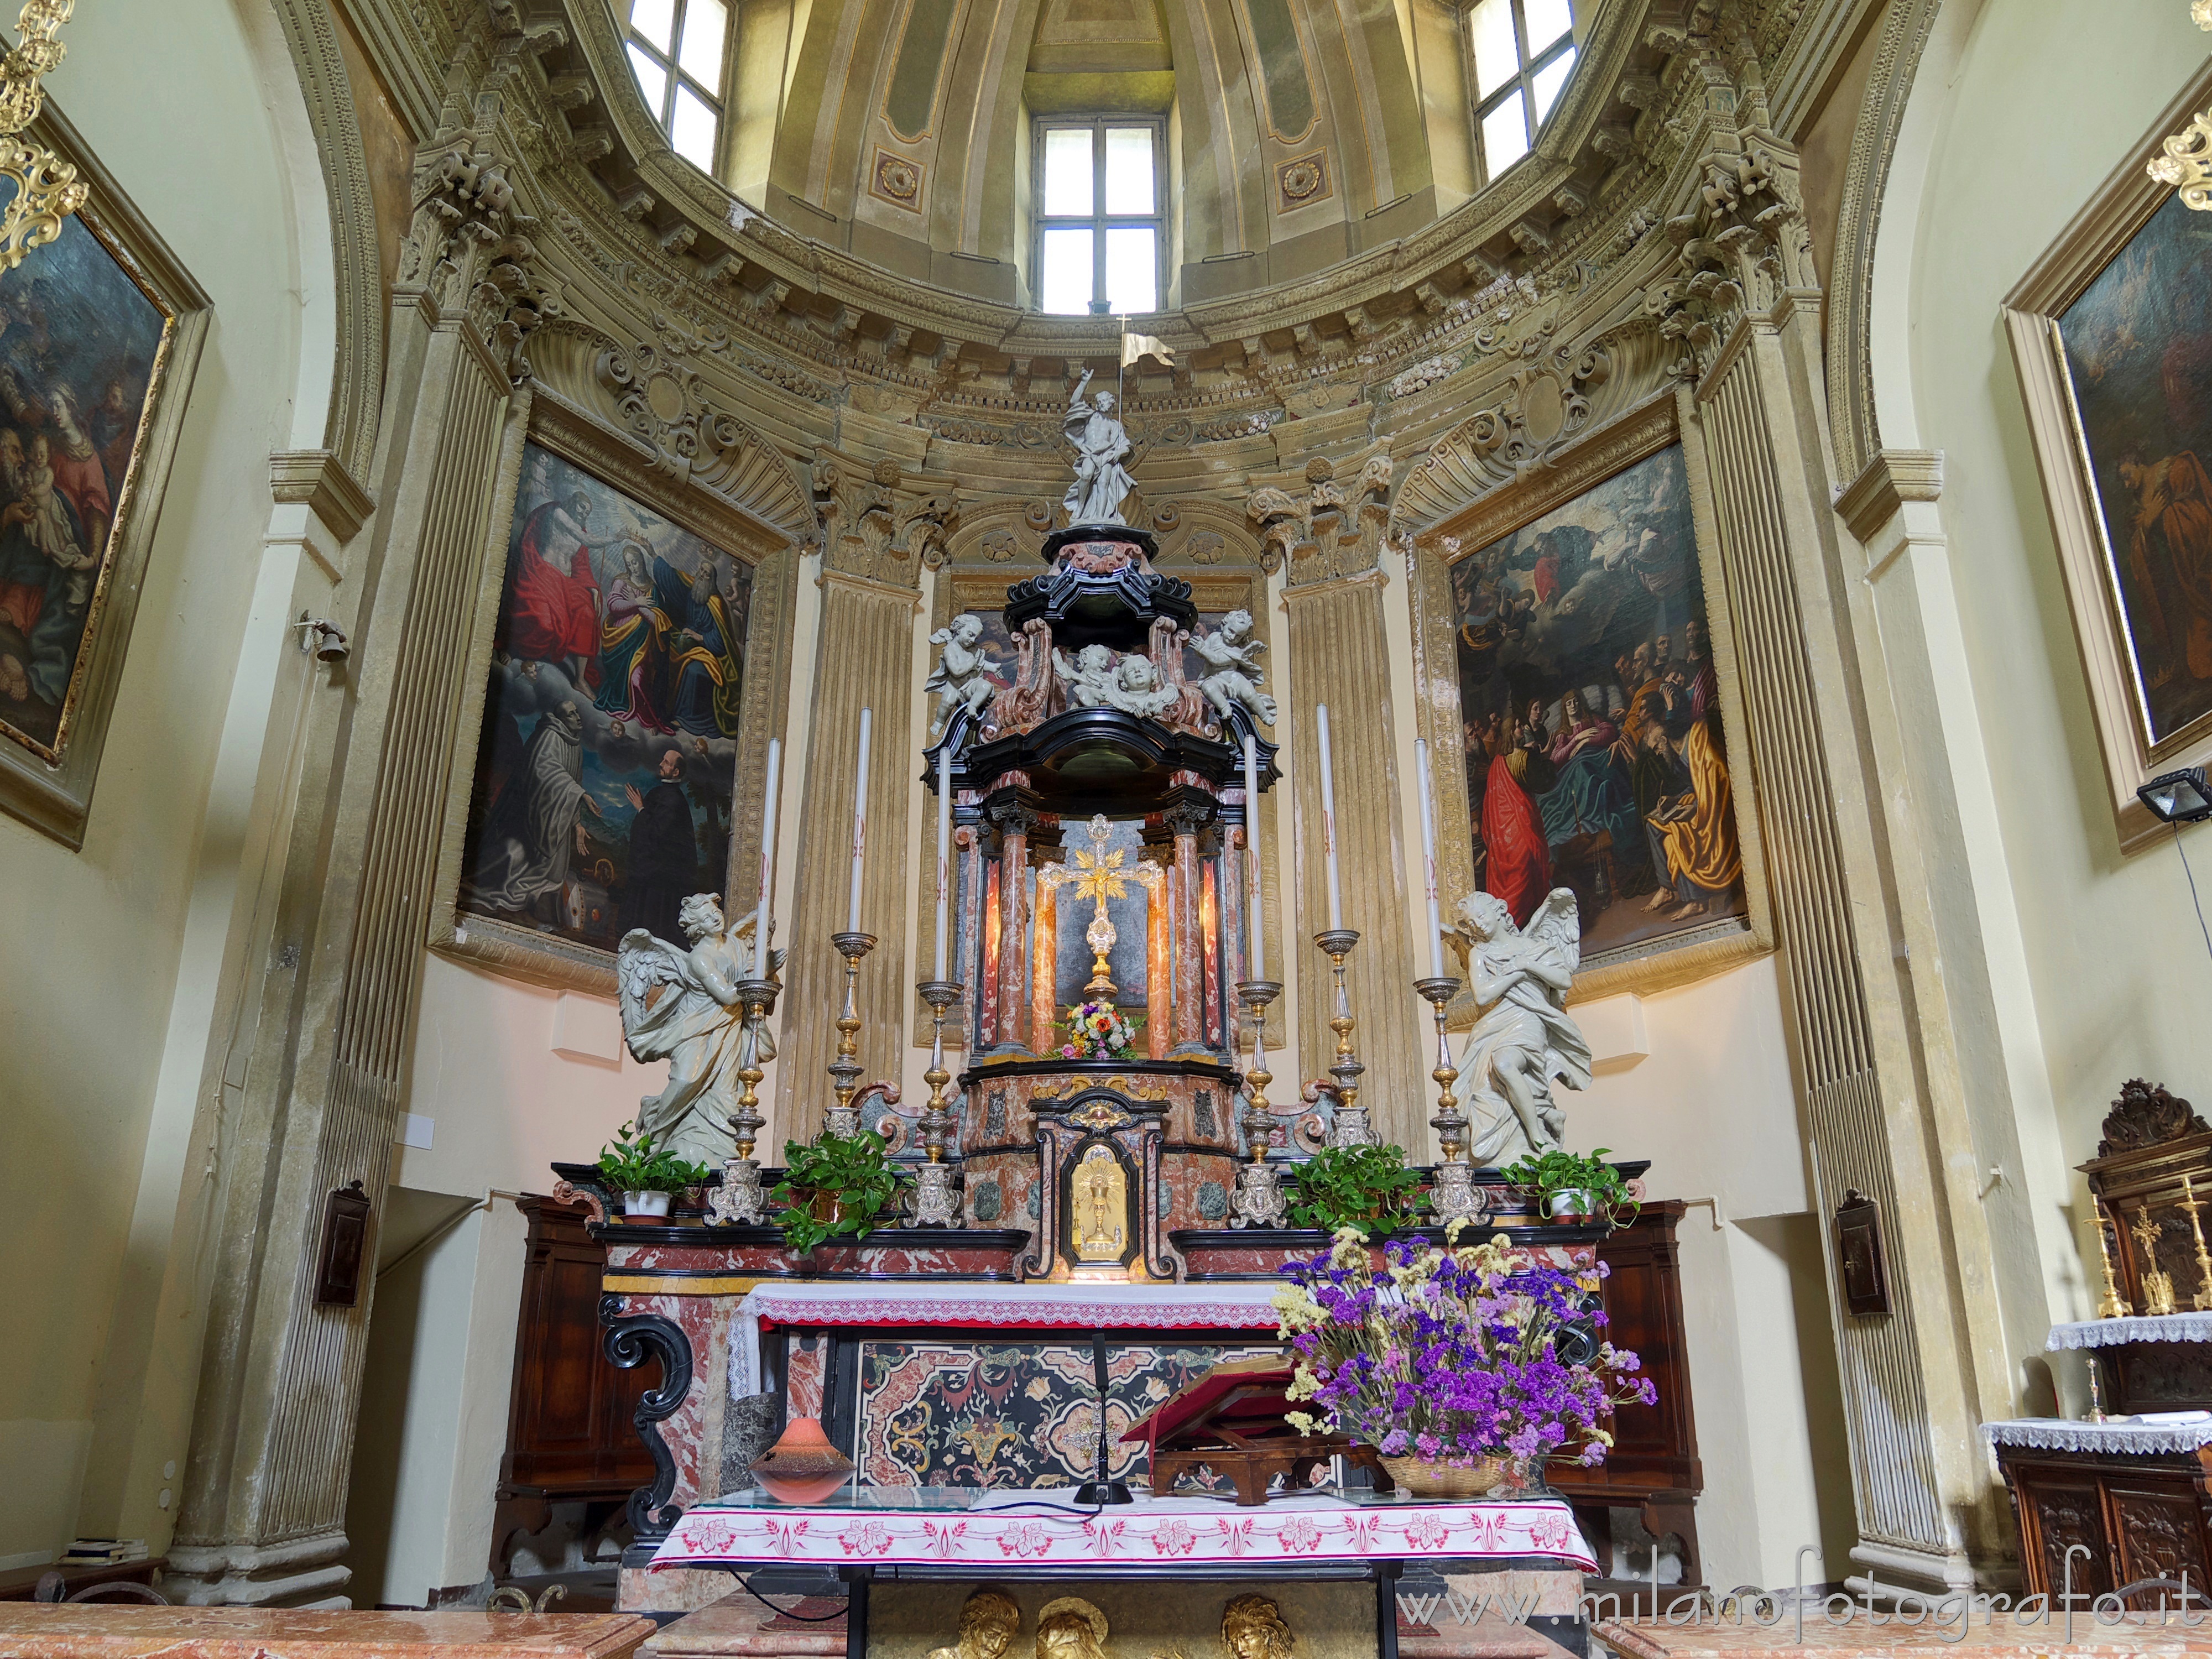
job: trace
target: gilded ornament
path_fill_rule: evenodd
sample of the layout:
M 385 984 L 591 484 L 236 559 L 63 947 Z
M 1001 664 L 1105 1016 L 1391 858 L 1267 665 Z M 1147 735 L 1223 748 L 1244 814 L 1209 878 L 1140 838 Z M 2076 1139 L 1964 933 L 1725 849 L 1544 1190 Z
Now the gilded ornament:
M 1233 1597 L 1225 1607 L 1221 1623 L 1221 1638 L 1231 1659 L 1291 1659 L 1296 1635 L 1282 1616 L 1279 1605 L 1268 1596 L 1248 1593 Z
M 984 1589 L 971 1593 L 962 1607 L 957 1637 L 951 1644 L 931 1650 L 927 1659 L 1003 1659 L 1018 1630 L 1020 1613 L 1018 1605 L 1002 1592 Z
M 2212 210 L 2212 109 L 2197 114 L 2187 127 L 2162 141 L 2162 154 L 2146 163 L 2146 171 L 2151 179 L 2178 190 L 2185 206 L 2197 211 Z
M 37 117 L 43 105 L 42 78 L 61 63 L 66 50 L 53 36 L 73 11 L 75 0 L 29 0 L 19 15 L 19 42 L 0 62 L 0 175 L 13 180 L 17 189 L 0 216 L 0 272 L 14 270 L 32 249 L 55 240 L 64 220 L 84 206 L 89 186 L 77 178 L 76 167 L 43 147 L 25 142 L 17 136 Z

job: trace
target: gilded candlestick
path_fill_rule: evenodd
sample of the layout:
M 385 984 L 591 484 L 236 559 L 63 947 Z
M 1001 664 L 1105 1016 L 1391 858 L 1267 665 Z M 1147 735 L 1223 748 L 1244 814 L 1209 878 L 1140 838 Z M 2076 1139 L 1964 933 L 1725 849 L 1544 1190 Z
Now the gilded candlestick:
M 2139 1207 L 2137 1220 L 2130 1231 L 2140 1245 L 2142 1252 L 2138 1280 L 2143 1303 L 2143 1314 L 2151 1316 L 2160 1316 L 2174 1313 L 2176 1306 L 2171 1277 L 2158 1267 L 2155 1249 L 2160 1230 L 2150 1215 L 2148 1202 Z
M 1334 1062 L 1328 1069 L 1338 1085 L 1338 1107 L 1328 1138 L 1330 1145 L 1339 1146 L 1379 1144 L 1364 1108 L 1358 1103 L 1359 1078 L 1366 1068 L 1357 1058 L 1351 1036 L 1356 1024 L 1350 1009 L 1346 979 L 1346 958 L 1361 936 L 1352 929 L 1330 928 L 1315 935 L 1314 942 L 1332 962 L 1334 1014 L 1328 1024 L 1337 1036 Z
M 2208 1252 L 2198 1214 L 2204 1205 L 2194 1198 L 2192 1183 L 2186 1171 L 2183 1175 L 2185 1198 L 2182 1206 L 2190 1217 L 2199 1275 L 2199 1286 L 2192 1299 L 2192 1308 L 2198 1311 L 2212 1310 L 2212 1255 Z
M 710 1224 L 761 1224 L 766 1221 L 769 1199 L 761 1185 L 759 1164 L 754 1157 L 757 1133 L 766 1121 L 759 1111 L 757 1085 L 765 1075 L 761 1056 L 765 1019 L 781 988 L 775 978 L 761 977 L 737 981 L 734 989 L 744 1012 L 738 1072 L 742 1091 L 730 1120 L 734 1142 L 733 1155 L 724 1162 L 722 1183 L 709 1196 Z
M 1268 1162 L 1273 1124 L 1265 1094 L 1273 1075 L 1266 1069 L 1264 1032 L 1265 1011 L 1283 988 L 1278 981 L 1251 980 L 1237 982 L 1238 997 L 1250 1011 L 1253 1025 L 1253 1058 L 1244 1074 L 1245 1109 L 1243 1122 L 1251 1160 L 1239 1168 L 1237 1186 L 1231 1196 L 1231 1227 L 1275 1228 L 1285 1224 L 1286 1209 L 1279 1167 Z
M 2093 1213 L 2103 1280 L 2103 1293 L 2097 1311 L 2097 1318 L 2105 1319 L 2131 1316 L 2133 1310 L 2131 1305 L 2119 1295 L 2106 1231 L 2106 1219 L 2100 1205 L 2093 1194 Z
M 966 988 L 958 981 L 932 980 L 921 981 L 916 989 L 933 1013 L 932 1061 L 924 1076 L 932 1091 L 920 1121 L 927 1160 L 916 1170 L 913 1210 L 906 1223 L 908 1226 L 957 1228 L 963 1226 L 957 1171 L 944 1159 L 947 1134 L 952 1121 L 945 1086 L 951 1079 L 944 1058 L 944 1025 L 947 1011 L 959 1002 Z
M 1437 1114 L 1431 1121 L 1438 1133 L 1442 1161 L 1436 1167 L 1430 1196 L 1431 1206 L 1437 1222 L 1449 1227 L 1455 1220 L 1483 1221 L 1492 1211 L 1486 1194 L 1473 1182 L 1474 1170 L 1464 1134 L 1468 1124 L 1452 1089 L 1459 1074 L 1452 1061 L 1446 1024 L 1446 1007 L 1462 983 L 1456 976 L 1434 975 L 1414 981 L 1414 989 L 1432 1006 L 1437 1046 L 1437 1063 L 1431 1074 L 1440 1088 Z
M 846 980 L 842 1010 L 835 1024 L 840 1035 L 836 1059 L 827 1066 L 832 1077 L 836 1103 L 824 1116 L 827 1132 L 848 1139 L 859 1131 L 859 1113 L 853 1104 L 863 1068 L 858 1060 L 857 1036 L 862 1023 L 857 1011 L 857 975 L 860 960 L 878 943 L 875 937 L 862 932 L 848 931 L 832 934 L 831 943 L 844 958 Z

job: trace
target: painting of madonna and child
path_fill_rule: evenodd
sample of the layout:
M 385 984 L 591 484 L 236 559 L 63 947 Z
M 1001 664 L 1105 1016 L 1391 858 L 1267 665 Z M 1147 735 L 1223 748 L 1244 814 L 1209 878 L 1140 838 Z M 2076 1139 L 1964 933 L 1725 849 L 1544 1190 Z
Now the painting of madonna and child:
M 80 665 L 91 651 L 100 624 L 118 516 L 125 508 L 125 482 L 145 413 L 167 319 L 88 228 L 72 216 L 52 243 L 30 251 L 21 265 L 0 278 L 0 730 L 51 763 L 61 758 L 81 683 Z
M 725 888 L 751 586 L 751 568 L 534 443 L 526 446 L 488 688 L 459 895 L 459 910 L 611 951 L 633 927 L 682 944 L 677 909 L 686 895 Z
M 1579 902 L 1584 955 L 1647 949 L 1673 936 L 1745 915 L 1746 899 L 1728 756 L 1681 449 L 1672 445 L 1454 565 L 1451 573 L 1467 773 L 1478 885 L 1504 900 L 1523 926 L 1552 887 L 1572 887 Z
M 2165 743 L 2212 714 L 2212 223 L 2172 194 L 2057 319 L 2082 441 L 2091 473 L 2144 726 L 2152 744 Z

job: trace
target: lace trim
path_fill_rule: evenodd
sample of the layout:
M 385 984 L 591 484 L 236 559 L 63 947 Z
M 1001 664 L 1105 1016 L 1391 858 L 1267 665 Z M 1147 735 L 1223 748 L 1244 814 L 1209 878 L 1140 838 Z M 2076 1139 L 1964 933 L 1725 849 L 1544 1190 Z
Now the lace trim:
M 2046 1341 L 2046 1351 L 2088 1349 L 2136 1342 L 2212 1342 L 2212 1313 L 2191 1312 L 2158 1316 L 2136 1316 L 2062 1323 L 2052 1326 Z
M 2212 1442 L 2212 1419 L 2190 1423 L 2166 1425 L 2104 1424 L 2063 1419 L 2024 1419 L 1984 1424 L 1983 1430 L 1993 1444 L 2043 1450 L 2124 1452 L 2149 1454 L 2191 1452 Z

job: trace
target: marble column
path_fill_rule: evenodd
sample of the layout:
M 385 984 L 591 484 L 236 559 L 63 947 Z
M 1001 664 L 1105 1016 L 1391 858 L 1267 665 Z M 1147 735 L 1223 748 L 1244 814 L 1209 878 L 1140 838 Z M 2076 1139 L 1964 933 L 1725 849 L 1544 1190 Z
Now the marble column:
M 1001 801 L 986 807 L 1000 832 L 997 1019 L 993 1047 L 997 1052 L 1029 1053 L 1024 1036 L 1031 905 L 1028 847 L 1036 816 L 1033 809 L 1018 801 Z
M 1040 883 L 1036 898 L 1030 1015 L 1030 1047 L 1038 1054 L 1052 1053 L 1054 1024 L 1057 1015 L 1056 970 L 1058 952 L 1059 884 Z
M 1174 830 L 1171 856 L 1168 865 L 1169 927 L 1172 961 L 1171 1056 L 1205 1053 L 1203 946 L 1201 935 L 1199 830 L 1207 809 L 1177 805 L 1166 815 Z

